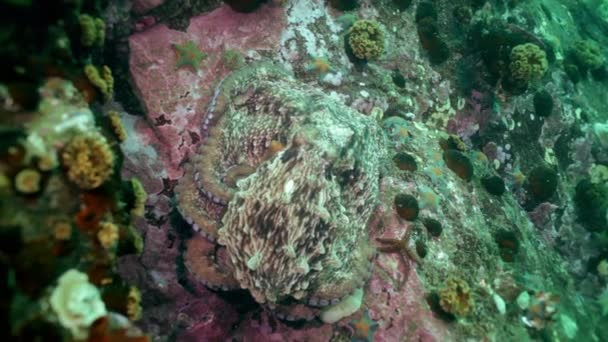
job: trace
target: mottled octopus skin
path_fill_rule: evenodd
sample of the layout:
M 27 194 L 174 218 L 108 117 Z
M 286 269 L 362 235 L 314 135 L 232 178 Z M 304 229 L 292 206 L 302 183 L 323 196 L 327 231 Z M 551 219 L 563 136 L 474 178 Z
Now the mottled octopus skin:
M 200 235 L 188 242 L 185 260 L 191 274 L 209 287 L 219 289 L 247 288 L 256 300 L 273 308 L 285 319 L 309 319 L 318 313 L 319 307 L 334 304 L 363 285 L 370 276 L 373 254 L 367 231 L 367 225 L 378 201 L 380 165 L 384 157 L 384 136 L 375 120 L 356 111 L 320 92 L 295 80 L 290 74 L 271 64 L 259 63 L 233 73 L 220 83 L 208 110 L 203 133 L 208 136 L 185 168 L 185 174 L 176 188 L 178 208 L 184 217 Z

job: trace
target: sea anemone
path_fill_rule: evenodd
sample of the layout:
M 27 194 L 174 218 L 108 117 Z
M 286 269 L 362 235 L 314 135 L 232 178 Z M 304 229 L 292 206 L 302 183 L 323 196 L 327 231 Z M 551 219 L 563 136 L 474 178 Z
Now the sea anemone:
M 97 233 L 97 239 L 104 249 L 109 249 L 116 245 L 119 237 L 119 230 L 117 225 L 111 222 L 102 222 L 99 226 L 99 230 Z
M 97 188 L 107 180 L 113 172 L 114 160 L 114 156 L 109 145 L 104 137 L 98 134 L 82 134 L 77 135 L 68 142 L 61 155 L 63 164 L 66 169 L 68 177 L 71 181 L 83 189 L 88 190 Z
M 70 330 L 74 338 L 79 340 L 87 338 L 89 328 L 94 321 L 101 317 L 106 315 L 106 309 L 104 303 L 101 299 L 99 291 L 94 285 L 90 283 L 87 275 L 77 270 L 71 269 L 66 272 L 59 278 L 57 287 L 53 291 L 50 298 L 51 307 L 56 314 L 62 326 Z
M 463 279 L 451 277 L 445 283 L 443 289 L 439 292 L 440 302 L 442 309 L 451 314 L 458 316 L 465 316 L 470 312 L 474 305 L 472 295 L 468 285 Z
M 32 194 L 36 193 L 40 191 L 41 175 L 36 169 L 27 168 L 22 170 L 16 175 L 14 183 L 17 191 L 24 194 Z

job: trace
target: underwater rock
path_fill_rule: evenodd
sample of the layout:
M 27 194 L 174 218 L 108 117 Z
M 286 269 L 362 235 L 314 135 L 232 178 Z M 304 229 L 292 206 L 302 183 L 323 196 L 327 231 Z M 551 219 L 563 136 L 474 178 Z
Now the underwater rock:
M 194 148 L 201 139 L 199 133 L 204 121 L 206 105 L 212 96 L 212 88 L 230 71 L 222 68 L 224 47 L 232 47 L 242 53 L 251 50 L 276 50 L 279 46 L 279 38 L 284 22 L 282 18 L 283 8 L 266 6 L 252 13 L 236 13 L 225 5 L 211 12 L 190 19 L 190 24 L 185 32 L 174 30 L 163 24 L 158 24 L 142 32 L 135 33 L 129 37 L 129 45 L 131 52 L 129 58 L 130 71 L 135 91 L 141 102 L 154 133 L 161 145 L 156 147 L 157 151 L 165 152 L 168 176 L 172 179 L 178 178 L 182 172 L 179 165 L 190 153 L 194 152 Z M 182 44 L 188 41 L 192 41 L 209 56 L 200 64 L 198 72 L 193 72 L 190 68 L 176 69 L 177 55 L 171 44 Z

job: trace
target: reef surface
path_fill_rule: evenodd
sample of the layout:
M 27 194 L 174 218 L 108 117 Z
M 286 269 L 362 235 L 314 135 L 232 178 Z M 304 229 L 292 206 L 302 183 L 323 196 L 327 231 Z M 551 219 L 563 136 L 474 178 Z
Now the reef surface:
M 0 25 L 4 66 L 0 77 L 0 272 L 12 281 L 2 285 L 1 320 L 15 340 L 162 341 L 600 341 L 608 339 L 608 125 L 607 8 L 602 1 L 368 1 L 358 0 L 224 1 L 138 0 L 51 3 L 0 1 L 0 13 L 10 13 Z

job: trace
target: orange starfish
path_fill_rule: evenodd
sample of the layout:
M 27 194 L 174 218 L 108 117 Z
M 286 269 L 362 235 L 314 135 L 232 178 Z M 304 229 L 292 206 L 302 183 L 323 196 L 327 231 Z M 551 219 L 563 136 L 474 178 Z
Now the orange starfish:
M 319 76 L 323 76 L 329 72 L 330 72 L 332 68 L 330 63 L 329 60 L 323 57 L 314 57 L 311 61 L 306 67 L 306 71 L 311 72 L 313 72 L 319 75 Z
M 349 324 L 353 331 L 353 335 L 351 341 L 363 342 L 372 341 L 374 340 L 374 333 L 378 327 L 378 323 L 370 318 L 368 311 L 369 310 L 365 310 L 363 315 L 360 319 L 352 321 Z

